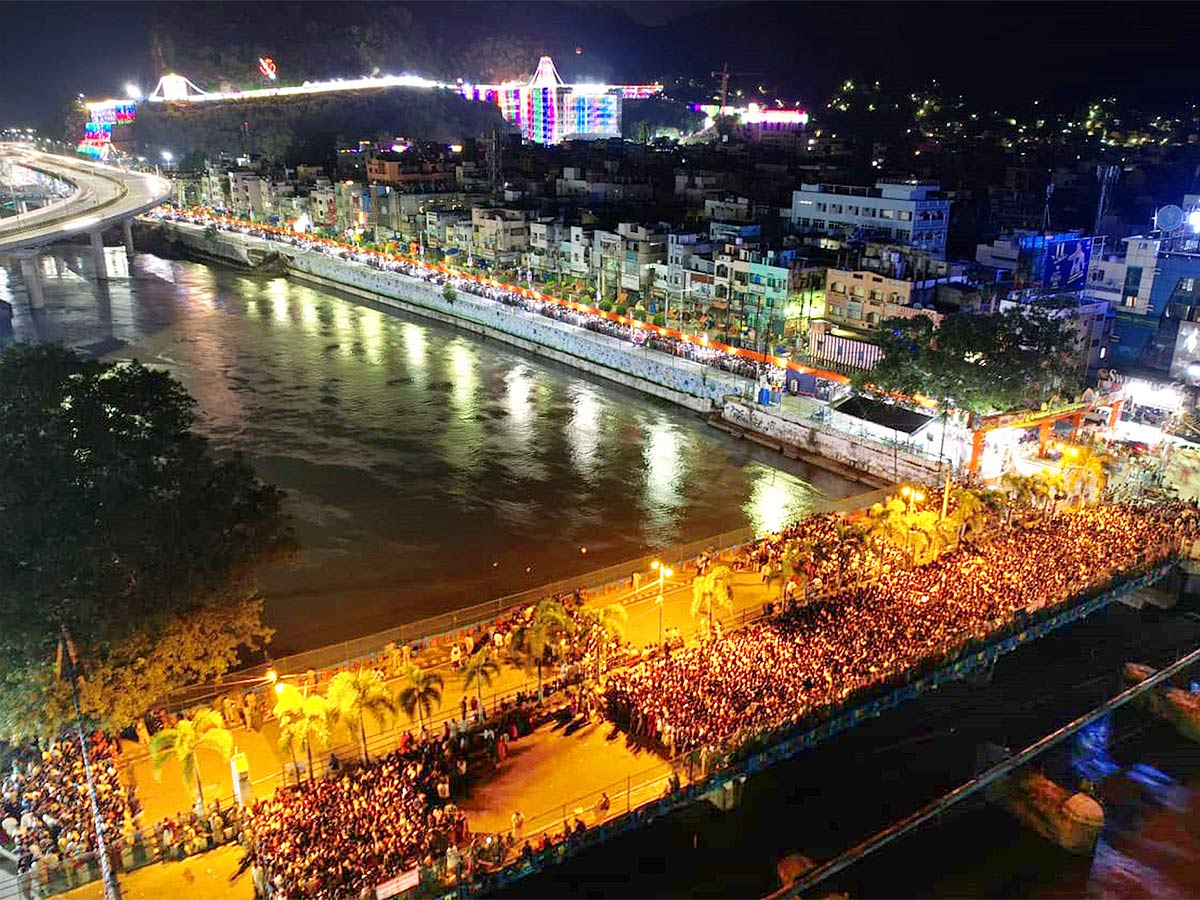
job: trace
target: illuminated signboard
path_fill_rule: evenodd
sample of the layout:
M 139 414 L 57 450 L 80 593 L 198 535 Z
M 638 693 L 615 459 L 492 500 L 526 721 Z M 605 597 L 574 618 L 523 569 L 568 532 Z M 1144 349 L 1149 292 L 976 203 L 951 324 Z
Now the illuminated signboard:
M 1020 239 L 1014 285 L 1017 289 L 1038 288 L 1050 291 L 1076 291 L 1086 287 L 1093 240 L 1076 233 L 1025 236 Z

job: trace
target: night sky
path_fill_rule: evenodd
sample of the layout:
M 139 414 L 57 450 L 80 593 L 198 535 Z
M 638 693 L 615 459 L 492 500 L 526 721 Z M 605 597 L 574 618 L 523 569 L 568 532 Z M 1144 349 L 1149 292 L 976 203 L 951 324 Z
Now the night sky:
M 650 2 L 406 3 L 385 5 L 406 9 L 405 39 L 387 67 L 441 77 L 459 73 L 422 71 L 441 63 L 449 70 L 458 46 L 490 36 L 500 44 L 553 53 L 565 77 L 599 75 L 630 80 L 674 75 L 705 76 L 728 60 L 731 70 L 764 72 L 752 80 L 769 84 L 786 97 L 816 107 L 845 77 L 878 79 L 905 89 L 923 87 L 936 77 L 948 92 L 964 94 L 968 100 L 1017 108 L 1038 96 L 1046 108 L 1072 108 L 1089 99 L 1112 94 L 1156 111 L 1200 96 L 1194 76 L 1200 39 L 1200 3 L 853 3 Z M 47 2 L 5 4 L 0 40 L 0 124 L 40 124 L 76 92 L 92 97 L 118 95 L 127 79 L 151 87 L 159 74 L 150 54 L 155 29 L 174 30 L 179 54 L 186 56 L 190 39 L 223 45 L 231 33 L 275 57 L 286 79 L 290 47 L 278 38 L 280 22 L 303 23 L 326 34 L 330 43 L 348 43 L 346 22 L 371 20 L 385 4 Z M 211 21 L 238 21 L 236 29 L 185 28 L 177 21 L 185 14 L 203 14 L 207 6 Z M 238 44 L 226 67 L 252 69 L 254 58 Z

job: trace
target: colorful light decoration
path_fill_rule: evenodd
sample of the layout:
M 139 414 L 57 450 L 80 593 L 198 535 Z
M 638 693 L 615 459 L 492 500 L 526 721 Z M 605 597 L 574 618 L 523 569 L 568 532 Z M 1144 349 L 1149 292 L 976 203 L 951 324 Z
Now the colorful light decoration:
M 461 84 L 458 89 L 463 96 L 476 101 L 495 103 L 506 120 L 516 125 L 525 139 L 538 144 L 557 144 L 568 138 L 597 139 L 620 136 L 621 103 L 625 99 L 643 99 L 661 92 L 663 85 L 611 85 L 599 83 L 564 84 L 550 56 L 542 56 L 533 77 L 526 83 L 507 83 L 496 85 Z
M 267 56 L 258 58 L 258 69 L 262 76 L 271 81 L 275 81 L 277 77 L 277 65 L 272 57 Z
M 711 127 L 718 114 L 736 118 L 744 125 L 761 125 L 781 129 L 799 129 L 808 125 L 809 117 L 807 111 L 799 109 L 776 109 L 760 107 L 756 102 L 741 107 L 731 106 L 720 107 L 716 104 L 696 104 L 692 106 L 693 111 L 700 112 L 706 115 L 705 127 Z

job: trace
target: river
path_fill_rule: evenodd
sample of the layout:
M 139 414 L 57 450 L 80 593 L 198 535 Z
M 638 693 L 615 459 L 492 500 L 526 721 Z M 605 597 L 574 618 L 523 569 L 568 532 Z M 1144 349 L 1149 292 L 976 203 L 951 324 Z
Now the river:
M 172 371 L 197 400 L 203 428 L 218 449 L 245 451 L 263 477 L 285 489 L 301 549 L 293 565 L 263 572 L 267 621 L 277 630 L 272 650 L 277 656 L 342 640 L 639 556 L 647 551 L 745 526 L 774 528 L 803 513 L 815 499 L 843 497 L 864 490 L 860 485 L 710 429 L 694 413 L 441 324 L 382 311 L 291 281 L 139 253 L 131 263 L 120 248 L 107 248 L 110 285 L 102 289 L 87 277 L 91 265 L 83 249 L 65 244 L 42 258 L 47 309 L 33 315 L 15 270 L 0 269 L 0 298 L 15 306 L 10 340 L 59 341 L 110 358 L 131 358 Z

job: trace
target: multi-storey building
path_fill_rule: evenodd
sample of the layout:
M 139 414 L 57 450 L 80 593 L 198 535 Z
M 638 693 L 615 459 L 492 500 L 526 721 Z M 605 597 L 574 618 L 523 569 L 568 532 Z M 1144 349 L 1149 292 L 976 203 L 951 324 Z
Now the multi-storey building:
M 530 231 L 527 212 L 521 209 L 477 207 L 471 209 L 471 234 L 470 251 L 476 260 L 486 260 L 496 265 L 512 265 L 520 262 L 528 248 Z
M 936 182 L 882 179 L 870 187 L 804 183 L 793 195 L 789 218 L 792 230 L 798 233 L 818 233 L 843 237 L 878 238 L 903 242 L 937 254 L 944 254 L 949 220 L 950 201 L 943 196 Z

